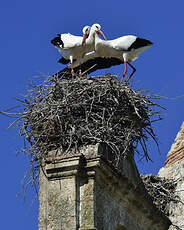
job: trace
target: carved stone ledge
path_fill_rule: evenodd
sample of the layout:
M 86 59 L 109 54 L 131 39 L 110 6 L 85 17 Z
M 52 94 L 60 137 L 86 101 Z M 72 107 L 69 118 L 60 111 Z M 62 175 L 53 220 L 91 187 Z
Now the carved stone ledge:
M 80 169 L 83 159 L 83 158 L 82 154 L 75 154 L 77 155 L 63 157 L 63 155 L 60 159 L 59 157 L 55 158 L 49 158 L 45 161 L 50 163 L 46 163 L 45 167 L 45 171 L 47 176 L 49 179 L 63 177 L 67 177 L 72 176 L 77 174 Z

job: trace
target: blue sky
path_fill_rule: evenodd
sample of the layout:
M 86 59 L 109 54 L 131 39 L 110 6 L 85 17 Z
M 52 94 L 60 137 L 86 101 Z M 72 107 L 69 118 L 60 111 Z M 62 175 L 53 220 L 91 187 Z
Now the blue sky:
M 184 91 L 183 44 L 184 30 L 183 31 L 184 13 L 183 15 L 184 3 L 182 0 L 174 1 L 152 1 L 140 0 L 124 1 L 120 0 L 112 1 L 99 0 L 87 1 L 82 0 L 74 1 L 62 1 L 34 0 L 30 1 L 16 0 L 1 1 L 0 8 L 0 51 L 1 73 L 0 96 L 0 110 L 6 109 L 18 104 L 13 99 L 13 97 L 18 97 L 25 93 L 25 90 L 28 80 L 36 75 L 42 74 L 52 74 L 65 67 L 57 63 L 59 56 L 58 51 L 50 44 L 50 40 L 58 33 L 70 32 L 79 36 L 84 25 L 91 25 L 94 23 L 100 23 L 103 31 L 107 38 L 110 39 L 129 34 L 133 34 L 152 41 L 155 45 L 141 55 L 133 64 L 138 69 L 134 76 L 135 84 L 135 88 L 148 90 L 152 93 L 172 98 L 183 95 Z M 22 140 L 18 137 L 16 129 L 7 130 L 8 125 L 13 121 L 9 118 L 0 115 L 1 159 L 1 165 L 0 169 L 1 177 L 1 187 L 0 192 L 1 206 L 0 210 L 1 218 L 1 229 L 8 229 L 30 230 L 37 229 L 38 217 L 38 203 L 37 199 L 33 202 L 35 196 L 34 191 L 30 189 L 27 194 L 27 199 L 24 204 L 22 194 L 16 199 L 16 195 L 21 189 L 21 181 L 25 172 L 28 168 L 28 160 L 25 156 L 21 155 L 16 156 L 16 152 L 22 147 Z M 148 143 L 150 155 L 154 162 L 139 162 L 139 168 L 142 173 L 157 173 L 159 168 L 163 166 L 168 151 L 183 121 L 184 104 L 184 97 L 180 97 L 174 100 L 162 99 L 159 103 L 167 108 L 167 111 L 162 111 L 166 118 L 155 125 L 155 131 L 160 142 L 161 156 L 158 152 L 152 142 Z M 125 66 L 120 66 L 102 71 L 96 72 L 95 75 L 104 73 L 121 74 Z

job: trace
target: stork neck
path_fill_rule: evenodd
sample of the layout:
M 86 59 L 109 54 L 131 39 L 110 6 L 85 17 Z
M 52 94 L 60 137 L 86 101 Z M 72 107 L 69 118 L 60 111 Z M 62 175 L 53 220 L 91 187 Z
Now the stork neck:
M 95 44 L 103 40 L 98 36 L 98 35 L 95 31 L 94 36 L 95 40 Z
M 86 44 L 88 45 L 94 43 L 95 39 L 94 35 L 95 33 L 95 31 L 91 30 L 87 39 L 86 40 Z
M 87 46 L 88 45 L 93 44 L 97 42 L 101 41 L 101 40 L 95 30 L 92 29 L 94 28 L 92 28 L 88 37 L 86 41 Z

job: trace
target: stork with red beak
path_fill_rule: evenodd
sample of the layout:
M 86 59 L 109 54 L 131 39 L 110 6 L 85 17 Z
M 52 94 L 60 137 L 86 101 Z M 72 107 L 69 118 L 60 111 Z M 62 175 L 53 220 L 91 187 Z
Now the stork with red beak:
M 57 62 L 59 62 L 63 64 L 68 64 L 70 61 L 72 66 L 71 68 L 71 72 L 73 76 L 74 74 L 73 65 L 73 61 L 77 59 L 80 59 L 86 53 L 85 46 L 82 46 L 82 42 L 83 38 L 82 36 L 76 36 L 69 33 L 64 33 L 66 34 L 58 34 L 55 38 L 51 40 L 51 42 L 58 51 L 62 54 L 62 58 Z M 83 35 L 85 35 L 86 39 L 88 38 L 90 31 L 91 27 L 89 26 L 85 26 L 82 31 L 83 31 Z
M 83 36 L 82 45 L 86 44 L 87 46 L 92 43 L 93 43 L 93 48 L 95 48 L 95 31 L 98 35 L 99 34 L 104 38 L 102 39 L 107 40 L 104 34 L 101 29 L 101 25 L 96 23 L 91 26 L 91 27 L 89 36 L 86 35 L 88 34 L 83 34 Z M 90 51 L 95 50 L 93 49 L 91 50 L 87 50 Z
M 147 49 L 153 44 L 151 41 L 137 37 L 138 36 L 131 35 L 123 36 L 113 40 L 109 40 L 105 41 L 100 39 L 98 35 L 99 30 L 98 26 L 93 25 L 90 32 L 91 36 L 94 36 L 95 40 L 95 52 L 92 52 L 85 55 L 83 59 L 83 63 L 87 61 L 89 66 L 90 62 L 93 58 L 93 62 L 94 64 L 94 59 L 104 58 L 104 63 L 108 58 L 108 65 L 109 67 L 109 62 L 112 57 L 113 63 L 112 65 L 116 65 L 116 61 L 118 66 L 120 63 L 124 63 L 125 67 L 122 79 L 120 80 L 124 80 L 125 77 L 127 72 L 127 64 L 132 68 L 132 72 L 127 80 L 128 81 L 129 81 L 131 77 L 132 77 L 136 70 L 134 66 L 129 63 L 137 59 L 140 53 L 141 53 Z M 83 43 L 85 43 L 85 36 L 83 36 Z M 74 63 L 75 68 L 78 64 L 79 63 Z
M 63 57 L 58 61 L 63 64 L 67 64 L 70 60 L 71 64 L 71 70 L 72 76 L 74 75 L 73 64 L 73 63 L 76 59 L 80 66 L 80 64 L 83 57 L 88 51 L 90 51 L 94 50 L 95 42 L 95 40 L 94 33 L 91 33 L 90 29 L 92 28 L 89 26 L 85 26 L 83 29 L 83 37 L 79 36 L 75 36 L 68 33 L 69 34 L 60 34 L 51 41 L 51 42 L 59 51 L 62 55 Z M 82 75 L 81 70 L 79 70 L 79 73 L 81 77 Z M 101 30 L 96 32 L 103 34 Z M 106 36 L 102 35 L 104 38 L 105 40 L 105 37 Z M 98 24 L 97 24 L 97 25 L 101 26 Z

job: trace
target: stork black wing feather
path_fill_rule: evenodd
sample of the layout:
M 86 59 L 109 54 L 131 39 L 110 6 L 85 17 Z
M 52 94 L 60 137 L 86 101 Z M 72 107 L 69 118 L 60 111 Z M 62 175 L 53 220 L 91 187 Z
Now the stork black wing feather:
M 136 39 L 131 45 L 128 49 L 127 51 L 131 51 L 133 49 L 137 49 L 142 47 L 149 46 L 153 44 L 151 41 L 137 37 Z

